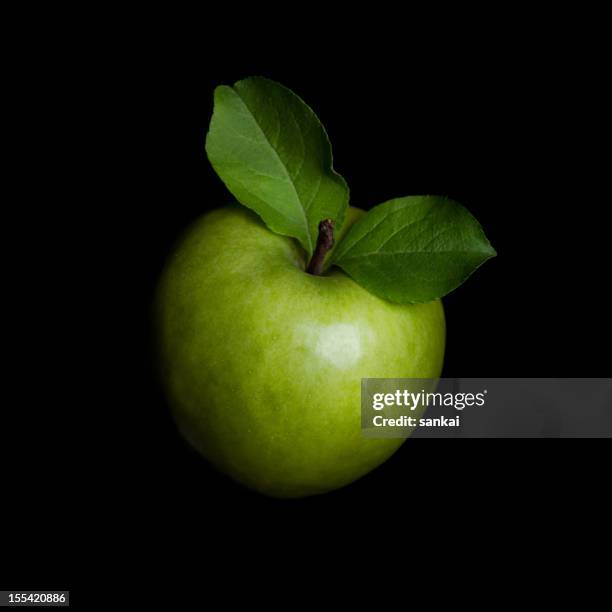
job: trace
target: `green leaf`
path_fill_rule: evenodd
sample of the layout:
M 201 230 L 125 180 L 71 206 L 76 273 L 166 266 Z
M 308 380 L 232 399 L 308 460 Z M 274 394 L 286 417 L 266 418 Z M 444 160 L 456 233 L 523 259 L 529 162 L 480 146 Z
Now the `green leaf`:
M 298 239 L 310 256 L 316 243 L 319 221 L 331 217 L 339 228 L 343 222 L 348 203 L 348 188 L 343 178 L 333 170 L 331 146 L 325 130 L 312 110 L 296 95 L 280 84 L 260 77 L 253 77 L 237 82 L 234 87 L 222 86 L 215 89 L 214 110 L 206 142 L 207 155 L 216 172 L 239 202 L 255 211 L 273 231 Z
M 441 297 L 459 286 L 483 262 L 496 255 L 477 220 L 459 203 L 440 196 L 411 196 L 388 201 L 375 207 L 354 224 L 344 239 L 337 246 L 331 262 L 344 270 L 359 284 L 379 297 L 398 303 L 425 302 Z

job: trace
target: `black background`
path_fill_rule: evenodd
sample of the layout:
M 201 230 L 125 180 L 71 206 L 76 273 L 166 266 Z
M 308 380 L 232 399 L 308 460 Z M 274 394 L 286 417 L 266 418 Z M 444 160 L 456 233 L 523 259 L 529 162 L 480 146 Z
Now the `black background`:
M 277 501 L 249 492 L 212 471 L 178 436 L 156 379 L 151 345 L 150 304 L 163 261 L 182 231 L 203 212 L 231 198 L 206 160 L 203 146 L 215 86 L 258 74 L 277 80 L 294 90 L 315 110 L 331 137 L 336 168 L 350 184 L 352 204 L 366 209 L 393 197 L 423 193 L 447 195 L 465 205 L 480 221 L 498 254 L 444 301 L 448 328 L 444 377 L 580 377 L 609 376 L 608 270 L 609 234 L 604 218 L 609 200 L 606 171 L 599 147 L 607 141 L 601 121 L 603 80 L 597 65 L 562 40 L 527 48 L 510 40 L 460 53 L 453 43 L 436 54 L 434 46 L 364 39 L 357 47 L 339 48 L 333 57 L 274 53 L 260 58 L 252 44 L 223 54 L 161 37 L 154 45 L 134 48 L 112 79 L 113 89 L 94 88 L 102 108 L 86 115 L 85 139 L 113 141 L 93 178 L 78 184 L 76 201 L 35 227 L 40 249 L 49 260 L 37 275 L 38 299 L 26 314 L 33 326 L 43 310 L 55 323 L 48 341 L 31 367 L 41 372 L 38 385 L 21 384 L 21 403 L 4 445 L 11 465 L 9 488 L 15 492 L 6 516 L 16 575 L 74 589 L 95 582 L 106 569 L 116 578 L 155 565 L 161 550 L 165 562 L 179 560 L 185 551 L 215 559 L 223 567 L 256 564 L 263 548 L 281 560 L 313 553 L 332 567 L 338 550 L 357 545 L 375 524 L 395 537 L 415 537 L 417 531 L 470 539 L 469 521 L 500 517 L 495 537 L 510 539 L 517 528 L 512 517 L 529 517 L 547 534 L 551 513 L 579 499 L 596 513 L 608 462 L 600 441 L 410 440 L 386 464 L 345 489 L 307 500 Z M 76 254 L 89 242 L 94 254 L 86 259 Z

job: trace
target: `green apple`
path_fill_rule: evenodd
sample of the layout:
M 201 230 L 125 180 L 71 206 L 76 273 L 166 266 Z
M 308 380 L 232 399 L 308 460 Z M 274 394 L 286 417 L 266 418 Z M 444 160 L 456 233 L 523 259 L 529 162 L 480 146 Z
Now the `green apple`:
M 366 291 L 337 267 L 319 276 L 306 273 L 305 255 L 295 240 L 270 232 L 255 214 L 239 206 L 229 206 L 206 214 L 193 225 L 170 258 L 162 276 L 157 297 L 157 319 L 163 382 L 176 422 L 184 437 L 213 465 L 247 487 L 275 497 L 300 497 L 332 491 L 361 477 L 388 459 L 405 440 L 364 438 L 361 429 L 360 393 L 362 378 L 437 378 L 441 373 L 445 341 L 445 322 L 441 300 L 411 305 L 392 304 Z M 363 211 L 351 207 L 339 239 Z

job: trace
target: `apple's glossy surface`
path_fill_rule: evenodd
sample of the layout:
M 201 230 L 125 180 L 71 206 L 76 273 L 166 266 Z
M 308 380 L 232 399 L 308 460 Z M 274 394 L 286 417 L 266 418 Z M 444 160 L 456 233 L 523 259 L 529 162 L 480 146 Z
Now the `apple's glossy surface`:
M 169 260 L 160 283 L 156 305 L 163 381 L 174 416 L 183 435 L 213 464 L 239 482 L 263 493 L 280 497 L 298 497 L 325 492 L 347 484 L 369 472 L 396 451 L 404 439 L 365 439 L 361 432 L 360 393 L 361 377 L 391 377 L 436 378 L 441 373 L 445 339 L 445 323 L 441 301 L 415 305 L 395 305 L 373 296 L 336 268 L 322 276 L 306 274 L 304 256 L 296 241 L 270 232 L 256 215 L 241 207 L 232 206 L 207 213 L 192 226 Z M 342 234 L 361 212 L 351 208 Z

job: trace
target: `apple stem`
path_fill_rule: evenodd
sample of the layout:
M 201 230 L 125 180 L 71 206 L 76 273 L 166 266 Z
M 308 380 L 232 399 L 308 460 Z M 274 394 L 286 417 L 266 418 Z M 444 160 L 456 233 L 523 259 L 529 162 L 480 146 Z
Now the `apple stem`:
M 315 249 L 311 259 L 306 270 L 309 273 L 315 275 L 321 275 L 326 254 L 334 246 L 334 221 L 331 219 L 325 219 L 320 222 L 318 228 L 319 232 Z

